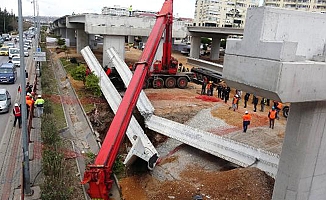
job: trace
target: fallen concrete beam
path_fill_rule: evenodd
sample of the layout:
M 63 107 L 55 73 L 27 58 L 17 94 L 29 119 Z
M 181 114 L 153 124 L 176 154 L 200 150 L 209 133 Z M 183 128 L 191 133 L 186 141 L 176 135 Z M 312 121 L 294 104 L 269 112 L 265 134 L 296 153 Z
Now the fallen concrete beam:
M 157 151 L 148 138 L 137 121 L 133 115 L 132 117 L 129 126 L 126 132 L 126 134 L 133 146 L 128 153 L 127 157 L 124 162 L 127 165 L 131 163 L 135 160 L 135 156 L 137 156 L 148 162 L 148 166 L 151 170 L 155 166 L 158 155 Z M 89 47 L 87 46 L 80 51 L 89 67 L 94 74 L 99 77 L 100 81 L 100 86 L 103 93 L 110 105 L 112 110 L 116 113 L 122 99 L 120 95 L 106 74 L 96 58 Z
M 114 49 L 115 48 L 108 48 L 107 52 L 111 61 L 111 62 L 118 72 L 124 83 L 127 88 L 133 75 L 132 73 L 124 61 L 122 60 Z M 147 116 L 150 116 L 154 113 L 154 108 L 150 102 L 143 90 L 142 90 L 136 105 L 139 111 L 142 115 L 142 116 L 146 116 L 145 118 L 147 118 Z

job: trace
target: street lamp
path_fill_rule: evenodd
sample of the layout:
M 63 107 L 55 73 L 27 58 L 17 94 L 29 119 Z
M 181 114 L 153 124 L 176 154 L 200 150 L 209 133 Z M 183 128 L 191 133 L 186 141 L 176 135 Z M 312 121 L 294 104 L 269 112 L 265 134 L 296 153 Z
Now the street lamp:
M 23 186 L 24 194 L 28 195 L 32 195 L 34 193 L 33 192 L 30 187 L 30 179 L 29 160 L 29 144 L 27 132 L 27 120 L 26 122 L 27 115 L 26 98 L 25 100 L 26 88 L 25 89 L 26 82 L 25 66 L 24 61 L 24 53 L 23 48 L 24 50 L 23 39 L 23 29 L 22 8 L 22 4 L 21 0 L 18 0 L 18 21 L 19 35 L 20 41 L 19 39 L 20 59 L 21 67 L 20 67 L 21 89 L 21 102 L 22 124 L 22 133 L 23 155 Z

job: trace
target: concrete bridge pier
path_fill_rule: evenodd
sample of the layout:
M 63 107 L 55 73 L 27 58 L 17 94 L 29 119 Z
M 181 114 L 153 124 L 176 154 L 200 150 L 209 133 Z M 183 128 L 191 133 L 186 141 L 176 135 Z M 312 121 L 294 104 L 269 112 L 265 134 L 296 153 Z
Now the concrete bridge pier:
M 212 39 L 212 43 L 210 57 L 211 60 L 217 60 L 219 59 L 220 45 L 221 41 L 221 37 L 213 37 Z
M 303 199 L 320 200 L 326 198 L 326 191 L 325 187 L 326 177 L 326 167 L 325 169 L 326 160 L 326 101 L 319 101 L 321 102 L 298 103 L 291 103 L 291 109 L 287 124 L 285 137 L 280 158 L 277 177 L 274 188 L 273 199 L 277 200 L 282 199 Z
M 326 68 L 325 36 L 326 29 L 325 24 L 326 16 L 319 13 L 311 13 L 266 7 L 248 8 L 244 36 L 242 40 L 228 39 L 224 63 L 223 77 L 230 87 L 237 88 L 256 95 L 285 103 L 290 103 L 290 112 L 287 121 L 286 131 L 273 193 L 273 200 L 324 200 L 326 196 L 326 92 L 325 84 Z
M 109 58 L 106 54 L 106 52 L 109 48 L 113 47 L 117 52 L 122 60 L 124 60 L 125 56 L 125 36 L 109 35 L 104 35 L 103 48 L 103 67 L 108 66 L 109 66 L 110 59 Z
M 89 42 L 88 35 L 83 29 L 78 29 L 76 30 L 77 34 L 77 46 L 76 44 L 77 48 L 76 46 L 77 50 L 77 53 L 81 53 L 79 52 L 85 47 L 89 45 L 88 42 Z
M 201 37 L 197 36 L 192 36 L 191 39 L 191 43 L 190 56 L 191 58 L 195 58 L 197 59 L 199 58 L 200 50 L 201 41 Z
M 60 34 L 62 38 L 66 38 L 66 28 L 60 28 L 59 31 L 60 29 Z
M 135 36 L 128 35 L 128 43 L 134 43 Z
M 76 46 L 76 42 L 75 29 L 73 29 L 67 28 L 66 31 L 66 38 L 69 39 L 70 43 L 70 46 Z

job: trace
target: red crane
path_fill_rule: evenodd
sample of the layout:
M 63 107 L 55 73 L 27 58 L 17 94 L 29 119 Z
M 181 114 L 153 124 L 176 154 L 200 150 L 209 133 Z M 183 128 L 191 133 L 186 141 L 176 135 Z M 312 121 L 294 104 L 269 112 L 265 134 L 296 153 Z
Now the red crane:
M 171 58 L 172 40 L 173 5 L 173 0 L 165 0 L 165 1 L 160 11 L 156 17 L 156 22 L 150 34 L 144 50 L 139 61 L 135 64 L 136 69 L 115 116 L 112 122 L 99 152 L 95 160 L 94 164 L 87 166 L 82 183 L 83 184 L 89 183 L 89 188 L 87 192 L 91 198 L 109 199 L 109 192 L 112 186 L 113 182 L 111 178 L 112 172 L 112 168 L 117 156 L 119 148 L 125 134 L 131 118 L 133 109 L 134 109 L 147 76 L 150 76 L 149 69 L 152 64 L 163 33 L 165 33 L 165 41 L 163 47 L 163 57 L 160 65 L 156 66 L 161 68 L 161 71 L 168 70 L 172 71 L 176 70 L 175 65 L 175 60 Z

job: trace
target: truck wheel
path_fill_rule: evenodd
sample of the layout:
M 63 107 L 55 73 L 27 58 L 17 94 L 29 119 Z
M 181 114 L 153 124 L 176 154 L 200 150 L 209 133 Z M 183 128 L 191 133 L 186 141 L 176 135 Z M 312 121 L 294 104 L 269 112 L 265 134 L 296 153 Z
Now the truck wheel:
M 181 78 L 178 78 L 177 83 L 178 87 L 182 89 L 186 88 L 188 83 L 188 82 L 187 78 L 183 77 L 179 77 Z
M 165 81 L 165 86 L 168 88 L 175 88 L 176 84 L 176 79 L 173 77 L 168 77 Z
M 153 88 L 155 89 L 159 89 L 163 88 L 164 84 L 164 82 L 162 78 L 156 78 L 158 79 L 154 79 L 153 82 Z
M 289 111 L 289 106 L 284 106 L 283 111 L 283 115 L 286 119 L 288 117 Z
M 147 80 L 145 80 L 143 85 L 143 89 L 145 89 L 149 88 L 149 81 Z

